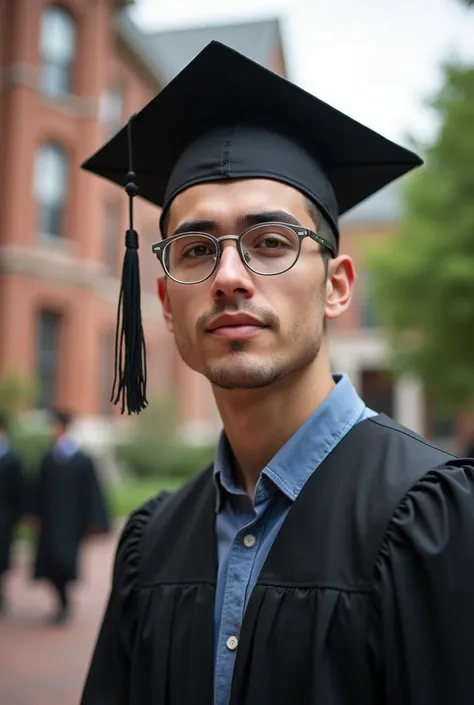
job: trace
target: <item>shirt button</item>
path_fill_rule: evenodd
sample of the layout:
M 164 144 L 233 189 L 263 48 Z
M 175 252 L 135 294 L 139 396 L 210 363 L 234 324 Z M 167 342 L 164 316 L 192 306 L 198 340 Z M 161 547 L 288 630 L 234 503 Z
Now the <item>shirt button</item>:
M 253 535 L 249 534 L 244 537 L 244 544 L 247 548 L 251 548 L 255 546 L 256 542 L 256 537 Z
M 232 651 L 236 650 L 236 649 L 238 645 L 238 641 L 237 637 L 233 636 L 232 636 L 227 639 L 227 640 L 226 644 L 228 649 Z

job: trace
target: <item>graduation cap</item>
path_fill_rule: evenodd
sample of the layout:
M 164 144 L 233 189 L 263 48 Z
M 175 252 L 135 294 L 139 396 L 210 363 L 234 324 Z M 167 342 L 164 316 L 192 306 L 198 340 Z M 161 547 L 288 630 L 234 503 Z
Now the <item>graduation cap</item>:
M 108 142 L 84 163 L 81 167 L 125 188 L 130 203 L 130 224 L 125 237 L 126 246 L 118 311 L 115 356 L 115 375 L 112 400 L 130 413 L 139 413 L 146 405 L 146 354 L 140 308 L 140 280 L 138 264 L 138 236 L 133 225 L 133 198 L 138 195 L 161 208 L 161 228 L 171 202 L 182 190 L 203 182 L 242 178 L 261 178 L 274 179 L 297 188 L 317 206 L 332 227 L 335 252 L 339 244 L 338 217 L 423 161 L 417 155 L 374 132 L 285 79 L 220 42 L 212 41 L 167 85 Z

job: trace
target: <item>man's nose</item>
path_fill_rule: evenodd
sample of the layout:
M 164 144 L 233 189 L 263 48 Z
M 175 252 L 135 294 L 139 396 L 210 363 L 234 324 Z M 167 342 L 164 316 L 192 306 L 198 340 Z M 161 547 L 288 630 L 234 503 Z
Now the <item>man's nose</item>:
M 222 253 L 212 284 L 212 295 L 216 298 L 231 297 L 238 293 L 249 299 L 254 293 L 254 282 L 250 271 L 243 263 L 241 259 L 235 242 L 227 242 L 222 244 Z

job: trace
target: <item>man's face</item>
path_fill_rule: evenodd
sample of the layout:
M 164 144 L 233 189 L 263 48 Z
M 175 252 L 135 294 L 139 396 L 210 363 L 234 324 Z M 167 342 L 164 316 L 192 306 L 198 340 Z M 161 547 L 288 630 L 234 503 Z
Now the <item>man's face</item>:
M 57 442 L 66 432 L 66 428 L 65 428 L 64 424 L 61 423 L 57 421 L 54 421 L 51 428 L 51 433 L 53 442 Z
M 305 237 L 297 264 L 285 273 L 274 276 L 264 276 L 251 272 L 241 261 L 235 241 L 227 240 L 221 243 L 223 251 L 217 270 L 209 279 L 198 284 L 182 285 L 168 278 L 158 284 L 166 322 L 173 334 L 181 357 L 190 367 L 206 376 L 212 384 L 227 389 L 264 387 L 312 364 L 320 351 L 324 317 L 335 317 L 348 307 L 350 297 L 352 265 L 347 257 L 330 261 L 328 279 L 319 244 Z M 315 225 L 308 212 L 304 198 L 296 189 L 275 181 L 260 179 L 210 183 L 194 186 L 180 193 L 172 203 L 168 217 L 167 232 L 168 237 L 186 223 L 189 230 L 198 229 L 194 222 L 205 221 L 210 225 L 206 230 L 217 237 L 229 234 L 240 234 L 245 216 L 260 216 L 268 221 L 268 213 L 275 213 L 274 221 L 282 220 L 278 213 L 284 213 L 297 224 L 315 230 Z M 211 330 L 222 314 L 246 314 L 254 318 L 245 325 Z

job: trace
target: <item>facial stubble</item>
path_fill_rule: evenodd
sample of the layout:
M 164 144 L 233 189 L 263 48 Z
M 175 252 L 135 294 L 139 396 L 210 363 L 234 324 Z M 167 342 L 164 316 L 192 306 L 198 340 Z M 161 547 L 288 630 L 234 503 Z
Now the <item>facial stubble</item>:
M 324 308 L 327 274 L 326 270 L 323 283 L 317 294 L 315 304 L 317 315 L 315 320 L 314 309 L 310 308 L 305 316 L 295 321 L 285 337 L 285 352 L 272 351 L 263 361 L 261 353 L 251 353 L 255 339 L 227 341 L 227 353 L 218 360 L 209 360 L 204 352 L 199 362 L 192 350 L 197 347 L 186 329 L 175 327 L 174 335 L 179 354 L 185 363 L 194 370 L 204 375 L 211 384 L 226 390 L 251 389 L 266 387 L 293 373 L 297 373 L 312 364 L 320 352 L 324 330 Z M 251 306 L 239 306 L 237 310 L 251 313 L 270 323 L 269 328 L 277 334 L 280 327 L 280 322 L 274 311 L 253 310 Z M 228 311 L 237 312 L 223 302 L 217 304 L 214 312 L 201 316 L 197 328 L 202 329 L 210 317 Z M 294 356 L 290 351 L 297 351 Z
M 276 352 L 271 353 L 265 360 L 260 359 L 257 353 L 252 360 L 252 353 L 249 349 L 249 341 L 232 341 L 229 345 L 228 358 L 217 362 L 205 362 L 202 372 L 207 379 L 214 385 L 226 390 L 253 389 L 267 387 L 292 373 L 297 373 L 311 364 L 318 355 L 321 345 L 321 333 L 304 342 L 302 334 L 305 329 L 300 322 L 294 324 L 288 335 L 287 343 L 290 350 L 300 349 L 300 353 L 294 357 L 285 356 Z

